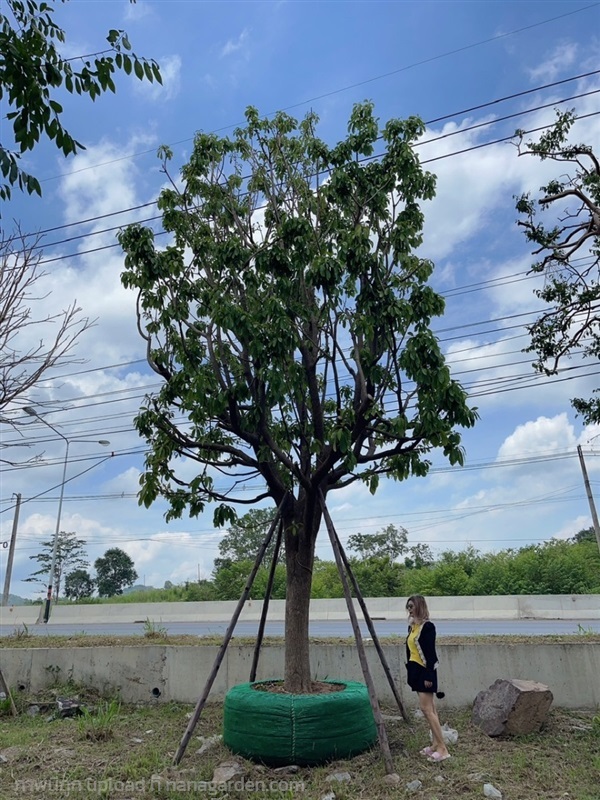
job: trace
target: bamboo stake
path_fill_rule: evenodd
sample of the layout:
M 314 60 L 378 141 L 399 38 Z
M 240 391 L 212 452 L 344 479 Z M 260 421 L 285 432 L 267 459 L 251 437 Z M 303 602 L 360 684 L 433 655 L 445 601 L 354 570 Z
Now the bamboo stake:
M 1 670 L 0 671 L 0 688 L 6 695 L 9 700 L 10 705 L 13 716 L 18 716 L 18 714 L 12 695 L 8 686 L 5 680 Z
M 283 505 L 286 501 L 287 496 L 280 505 L 267 535 L 258 553 L 252 570 L 248 578 L 242 594 L 225 634 L 214 663 L 205 685 L 203 692 L 196 705 L 195 709 L 186 729 L 174 758 L 173 765 L 179 765 L 198 721 L 222 662 L 230 640 L 259 568 L 274 531 L 281 517 Z
M 363 596 L 340 541 L 336 531 L 334 531 L 342 559 L 348 576 L 353 586 L 355 594 L 363 613 L 365 621 L 370 633 L 385 674 L 401 714 L 405 722 L 409 723 L 410 720 L 403 703 L 394 680 L 386 657 L 381 645 Z
M 280 518 L 277 537 L 265 594 L 257 636 L 257 640 L 255 646 L 249 681 L 255 682 L 261 645 L 264 637 L 264 633 L 268 612 L 268 608 L 271 597 L 277 563 L 281 544 L 283 529 L 283 523 Z
M 320 491 L 320 500 L 326 524 L 343 587 L 348 610 L 358 650 L 360 663 L 368 690 L 371 705 L 376 724 L 379 741 L 387 775 L 395 772 L 385 725 L 382 716 L 369 667 L 362 637 L 351 595 L 347 577 L 345 573 L 335 530 L 322 494 Z

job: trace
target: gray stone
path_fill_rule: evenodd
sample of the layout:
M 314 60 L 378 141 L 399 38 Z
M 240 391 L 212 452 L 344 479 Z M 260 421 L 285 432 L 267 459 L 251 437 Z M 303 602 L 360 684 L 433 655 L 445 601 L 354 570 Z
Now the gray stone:
M 298 765 L 291 764 L 293 765 L 288 765 L 276 768 L 272 771 L 277 774 L 295 774 L 299 772 L 300 768 Z
M 25 748 L 20 747 L 16 746 L 10 746 L 3 749 L 2 752 L 2 759 L 5 763 L 18 760 L 25 751 Z
M 421 781 L 417 779 L 412 781 L 406 785 L 406 790 L 409 792 L 415 792 L 419 791 L 422 787 L 423 785 Z
M 346 772 L 335 773 L 327 776 L 326 781 L 331 782 L 337 782 L 342 783 L 351 781 L 351 777 L 350 773 Z
M 196 751 L 197 755 L 201 755 L 213 747 L 222 740 L 222 735 L 214 735 L 216 736 L 207 737 L 199 736 L 198 738 L 202 743 L 200 748 Z
M 491 784 L 487 783 L 483 787 L 483 792 L 485 797 L 490 798 L 493 800 L 502 800 L 502 793 L 495 787 Z
M 395 786 L 399 784 L 401 780 L 400 776 L 396 773 L 389 773 L 391 774 L 386 774 L 382 780 L 383 785 Z
M 445 782 L 445 778 L 441 775 L 437 775 L 436 777 L 435 775 L 434 781 L 441 784 L 441 783 Z
M 59 718 L 65 718 L 77 716 L 82 714 L 78 697 L 71 698 L 57 697 L 56 702 L 56 712 L 55 716 Z
M 525 734 L 539 731 L 544 723 L 553 700 L 553 696 L 548 686 L 533 681 L 512 679 L 508 680 L 498 679 L 492 686 L 478 694 L 475 700 L 472 713 L 472 722 L 490 736 Z
M 328 793 L 322 796 L 320 800 L 336 800 L 336 796 L 334 792 L 328 792 Z
M 239 762 L 235 761 L 229 761 L 227 762 L 223 762 L 216 767 L 212 780 L 217 784 L 226 783 L 242 777 L 246 774 L 245 770 Z

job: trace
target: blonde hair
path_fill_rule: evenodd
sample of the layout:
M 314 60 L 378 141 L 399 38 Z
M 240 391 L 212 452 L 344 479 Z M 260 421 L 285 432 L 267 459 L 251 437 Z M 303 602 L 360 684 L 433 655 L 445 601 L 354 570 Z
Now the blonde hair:
M 429 612 L 426 600 L 422 595 L 416 594 L 418 595 L 413 595 L 406 600 L 406 610 L 408 611 L 409 602 L 413 604 L 412 615 L 414 618 L 422 621 L 429 620 Z

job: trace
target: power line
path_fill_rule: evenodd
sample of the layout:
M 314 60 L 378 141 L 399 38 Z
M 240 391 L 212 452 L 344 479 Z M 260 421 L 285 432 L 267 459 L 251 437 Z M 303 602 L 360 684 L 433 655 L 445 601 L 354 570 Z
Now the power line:
M 285 112 L 317 101 L 409 70 L 483 45 L 504 38 L 562 19 L 568 16 L 598 7 L 599 3 L 594 3 L 580 9 L 502 34 L 421 60 L 389 72 L 311 98 L 300 102 L 288 105 L 276 111 L 268 112 L 266 116 L 271 116 L 279 111 Z M 547 84 L 538 88 L 515 93 L 490 102 L 473 106 L 463 111 L 444 115 L 434 119 L 426 124 L 430 124 L 448 119 L 459 114 L 481 109 L 509 99 L 515 99 L 545 88 L 560 85 L 574 79 L 565 80 Z M 69 175 L 127 160 L 155 152 L 155 148 L 151 148 L 77 170 L 42 179 L 41 182 L 48 182 Z M 238 122 L 214 129 L 211 133 L 216 133 L 239 126 L 243 122 Z M 169 143 L 170 147 L 191 142 L 194 137 L 188 137 Z M 581 77 L 587 77 L 597 72 L 584 73 Z
M 513 118 L 525 115 L 566 103 L 572 100 L 600 93 L 600 88 L 566 98 L 507 115 L 496 119 L 473 125 L 415 143 L 414 147 L 425 146 L 449 138 L 471 132 L 477 129 L 488 127 Z M 49 248 L 94 236 L 101 235 L 122 229 L 123 224 L 72 236 L 64 239 L 42 244 L 36 245 L 26 250 L 12 251 L 10 255 L 17 255 Z M 135 221 L 139 224 L 143 224 L 161 219 L 161 214 Z M 116 214 L 125 213 L 131 209 L 120 212 L 113 212 Z M 83 223 L 70 223 L 71 226 Z M 32 234 L 23 234 L 27 237 Z M 96 221 L 92 219 L 85 222 Z
M 456 156 L 461 155 L 501 143 L 514 140 L 514 133 L 512 135 L 496 139 L 491 141 L 470 146 L 454 152 L 445 154 L 422 160 L 420 164 L 424 165 Z M 119 242 L 111 244 L 92 248 L 47 259 L 40 259 L 36 265 L 41 265 L 53 263 L 64 260 L 68 258 L 75 258 L 90 254 L 120 247 Z M 548 125 L 544 125 L 535 128 L 523 131 L 523 134 L 529 134 L 539 132 L 547 129 Z M 578 116 L 577 119 L 584 119 L 594 117 L 600 115 L 600 111 L 598 111 Z M 372 161 L 382 157 L 380 154 L 359 160 L 359 164 L 368 161 Z M 156 237 L 166 235 L 168 231 L 159 231 L 152 234 Z M 258 206 L 253 210 L 257 211 L 267 206 Z
M 507 95 L 425 121 L 424 125 L 430 125 L 472 112 L 490 107 L 506 101 L 515 99 L 599 74 L 600 70 L 594 70 Z M 48 233 L 79 225 L 86 224 L 155 205 L 157 200 L 145 203 L 105 214 L 41 230 L 41 231 L 22 234 L 23 238 L 34 236 L 38 237 Z M 441 136 L 435 139 L 419 142 L 417 147 L 449 136 L 467 132 L 476 128 L 495 124 L 508 119 L 523 115 L 590 94 L 596 94 L 597 89 L 568 98 L 522 111 Z M 103 165 L 95 165 L 64 174 L 55 177 L 63 177 Z M 77 236 L 39 247 L 52 246 L 81 238 Z M 84 235 L 95 235 L 117 229 L 122 226 L 116 226 L 102 231 L 89 233 Z M 109 164 L 129 158 L 134 156 L 127 156 L 104 163 Z M 157 216 L 140 221 L 143 222 L 153 221 L 161 217 Z M 193 140 L 192 137 L 172 144 L 172 145 Z M 2 240 L 0 246 L 5 244 L 11 240 Z M 596 3 L 592 7 L 600 5 Z M 218 132 L 221 128 L 212 132 Z

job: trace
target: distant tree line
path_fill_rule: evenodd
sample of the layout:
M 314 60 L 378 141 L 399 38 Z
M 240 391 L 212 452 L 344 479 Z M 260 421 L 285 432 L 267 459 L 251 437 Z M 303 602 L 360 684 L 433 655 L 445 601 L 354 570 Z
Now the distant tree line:
M 109 548 L 102 557 L 97 558 L 93 564 L 97 574 L 93 577 L 89 572 L 89 562 L 85 555 L 86 541 L 78 538 L 75 532 L 62 532 L 58 533 L 58 539 L 53 582 L 53 597 L 58 601 L 62 592 L 66 598 L 77 601 L 89 598 L 97 591 L 99 597 L 111 597 L 123 594 L 123 589 L 132 585 L 138 577 L 134 564 L 129 555 L 119 548 Z M 42 550 L 29 558 L 38 563 L 39 568 L 24 580 L 45 586 L 48 582 L 53 557 L 54 539 L 42 543 Z
M 492 553 L 483 553 L 471 546 L 461 551 L 445 551 L 435 558 L 427 544 L 408 545 L 408 532 L 402 527 L 389 525 L 374 534 L 352 534 L 346 542 L 349 559 L 362 592 L 367 597 L 404 597 L 417 592 L 429 596 L 548 594 L 600 594 L 600 556 L 593 528 L 584 529 L 568 540 L 554 540 L 517 549 L 511 548 Z M 163 589 L 152 588 L 123 595 L 123 590 L 133 585 L 138 576 L 130 557 L 118 548 L 112 548 L 94 562 L 96 576 L 91 577 L 82 553 L 85 542 L 72 533 L 60 533 L 55 580 L 56 596 L 60 593 L 62 576 L 66 575 L 64 582 L 64 596 L 74 601 L 87 602 L 97 593 L 98 597 L 119 601 L 162 602 L 177 601 L 237 600 L 241 596 L 256 553 L 272 520 L 271 511 L 254 510 L 230 527 L 220 543 L 211 578 L 174 585 L 167 580 Z M 316 560 L 313 568 L 312 599 L 344 597 L 335 561 Z M 43 583 L 47 580 L 51 555 L 51 542 L 46 542 L 42 553 L 32 557 L 43 566 L 27 580 Z M 250 598 L 257 600 L 264 598 L 268 581 L 269 561 L 258 570 Z M 273 599 L 285 599 L 285 568 L 280 556 L 276 567 L 272 593 Z
M 408 545 L 406 530 L 390 525 L 375 534 L 353 534 L 346 543 L 350 562 L 365 597 L 405 597 L 416 592 L 429 596 L 539 594 L 600 594 L 600 555 L 592 528 L 582 530 L 569 540 L 554 540 L 517 549 L 508 549 L 493 553 L 482 553 L 470 545 L 462 551 L 444 551 L 435 559 L 427 544 Z M 129 594 L 114 600 L 134 602 L 236 600 L 241 596 L 261 540 L 256 530 L 259 519 L 253 511 L 252 516 L 231 527 L 220 543 L 220 556 L 216 560 L 212 578 L 175 585 L 167 581 L 164 588 Z M 313 569 L 312 598 L 342 598 L 343 590 L 334 561 L 316 560 Z M 256 601 L 264 597 L 268 581 L 269 566 L 259 568 L 250 597 Z M 276 566 L 272 595 L 276 600 L 285 598 L 285 576 L 283 563 Z M 265 511 L 262 522 L 268 526 L 270 518 Z
M 482 553 L 471 546 L 459 552 L 447 550 L 434 559 L 429 547 L 424 544 L 407 547 L 405 530 L 389 526 L 377 534 L 357 534 L 348 538 L 349 560 L 362 592 L 366 597 L 408 596 L 416 592 L 428 596 L 542 594 L 577 594 L 600 593 L 600 556 L 593 529 L 582 530 L 570 540 L 554 540 L 517 549 L 508 549 L 492 553 Z M 235 600 L 240 597 L 253 562 L 250 558 L 219 563 L 210 582 L 201 587 L 196 584 L 188 584 L 184 594 L 199 595 L 197 599 Z M 312 598 L 343 597 L 343 591 L 335 563 L 331 561 L 316 561 L 313 570 Z M 269 572 L 267 567 L 260 569 L 254 584 L 252 596 L 258 599 L 264 597 Z M 283 568 L 277 565 L 272 597 L 284 598 L 285 586 Z M 353 550 L 359 556 L 351 556 Z

